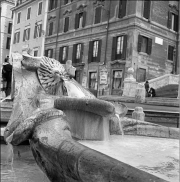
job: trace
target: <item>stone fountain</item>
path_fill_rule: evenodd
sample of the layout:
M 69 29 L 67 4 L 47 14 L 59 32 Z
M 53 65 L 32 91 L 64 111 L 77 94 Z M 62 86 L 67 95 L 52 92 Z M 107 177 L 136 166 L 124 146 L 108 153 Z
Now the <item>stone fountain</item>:
M 130 182 L 134 181 L 141 182 L 149 181 L 160 182 L 165 180 L 131 166 L 127 164 L 87 147 L 78 141 L 83 140 L 105 141 L 109 139 L 111 130 L 110 126 L 119 124 L 118 117 L 123 121 L 124 130 L 125 134 L 136 132 L 137 126 L 140 126 L 138 131 L 143 131 L 149 127 L 155 130 L 159 130 L 158 126 L 146 122 L 134 120 L 128 120 L 123 118 L 127 111 L 126 106 L 122 104 L 114 105 L 110 102 L 104 101 L 98 99 L 74 80 L 75 69 L 69 60 L 64 66 L 54 59 L 43 57 L 33 57 L 27 54 L 22 55 L 18 53 L 12 54 L 13 60 L 14 96 L 13 112 L 4 133 L 5 140 L 13 145 L 18 145 L 25 140 L 29 140 L 30 146 L 34 157 L 38 165 L 41 169 L 52 182 L 64 181 L 71 182 L 96 182 L 117 181 Z M 179 132 L 172 130 L 167 130 L 171 133 L 170 138 L 176 138 Z

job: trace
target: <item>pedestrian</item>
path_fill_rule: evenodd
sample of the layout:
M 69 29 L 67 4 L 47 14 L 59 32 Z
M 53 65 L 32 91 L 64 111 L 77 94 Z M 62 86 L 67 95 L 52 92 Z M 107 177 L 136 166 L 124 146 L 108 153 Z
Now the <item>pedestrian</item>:
M 151 87 L 149 93 L 150 93 L 150 97 L 155 97 L 156 95 L 155 89 Z
M 6 59 L 5 57 L 5 60 L 3 64 L 2 73 L 3 82 L 6 82 L 5 90 L 6 98 L 9 94 L 10 96 L 11 90 L 11 86 L 12 72 L 12 66 L 9 62 L 9 57 L 8 55 Z
M 149 97 L 149 82 L 147 80 L 144 85 L 145 87 L 146 92 L 146 96 Z

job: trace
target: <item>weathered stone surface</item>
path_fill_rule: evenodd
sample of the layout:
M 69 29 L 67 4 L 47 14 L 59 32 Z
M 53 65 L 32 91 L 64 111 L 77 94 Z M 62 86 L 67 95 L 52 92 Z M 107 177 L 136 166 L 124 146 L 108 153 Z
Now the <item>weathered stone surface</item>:
M 144 103 L 145 101 L 145 88 L 143 87 L 137 87 L 136 89 L 135 98 L 135 102 L 138 103 Z
M 135 119 L 139 120 L 144 121 L 145 115 L 144 111 L 143 113 L 143 108 L 141 107 L 136 107 L 133 112 L 132 114 L 132 118 Z

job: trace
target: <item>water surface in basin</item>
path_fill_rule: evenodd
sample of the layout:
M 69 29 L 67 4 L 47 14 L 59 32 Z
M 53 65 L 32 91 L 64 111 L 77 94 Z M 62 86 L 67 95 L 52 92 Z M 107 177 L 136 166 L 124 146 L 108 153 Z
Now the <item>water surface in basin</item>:
M 105 154 L 118 160 L 123 162 L 154 175 L 171 182 L 179 182 L 179 140 L 163 138 L 148 137 L 134 136 L 130 136 L 126 135 L 123 137 L 119 135 L 111 135 L 109 141 L 79 141 L 81 144 Z
M 36 163 L 33 156 L 29 146 L 24 145 L 15 147 L 13 149 L 14 155 L 13 157 L 14 159 L 11 164 L 11 151 L 8 145 L 1 144 L 1 182 L 49 182 L 49 180 L 47 178 L 39 168 Z

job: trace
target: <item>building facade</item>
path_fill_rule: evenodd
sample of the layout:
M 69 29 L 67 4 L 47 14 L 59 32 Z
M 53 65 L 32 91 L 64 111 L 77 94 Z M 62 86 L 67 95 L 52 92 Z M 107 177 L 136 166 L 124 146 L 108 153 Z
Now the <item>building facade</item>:
M 14 0 L 2 0 L 0 4 L 1 23 L 1 35 L 0 56 L 0 64 L 2 65 L 6 57 L 9 56 L 10 46 L 11 40 L 12 26 L 13 16 L 11 9 L 14 5 Z
M 11 43 L 11 47 L 10 54 L 14 52 L 16 52 L 23 53 L 21 52 L 26 51 L 30 54 L 34 56 L 42 56 L 44 52 L 45 31 L 46 27 L 47 17 L 47 10 L 48 0 L 17 0 L 16 5 L 12 10 L 13 10 L 14 15 L 13 22 L 13 26 Z
M 56 59 L 63 63 L 70 59 L 76 68 L 76 74 L 75 79 L 81 84 L 97 95 L 122 95 L 123 85 L 124 78 L 127 76 L 127 68 L 132 67 L 135 69 L 134 76 L 139 83 L 165 74 L 179 74 L 179 38 L 179 13 L 180 1 L 154 1 L 146 0 L 142 1 L 136 0 L 111 0 L 107 1 L 101 0 L 64 0 L 60 1 L 54 0 L 49 0 L 45 46 L 45 55 Z

